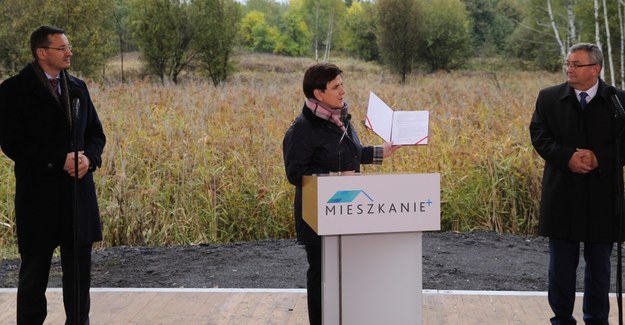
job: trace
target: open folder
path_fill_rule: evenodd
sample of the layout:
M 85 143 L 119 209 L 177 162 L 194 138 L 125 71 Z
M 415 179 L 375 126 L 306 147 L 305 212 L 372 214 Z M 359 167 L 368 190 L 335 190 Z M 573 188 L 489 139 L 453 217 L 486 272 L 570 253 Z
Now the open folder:
M 429 111 L 394 111 L 372 92 L 370 92 L 367 114 L 365 124 L 369 128 L 386 142 L 393 142 L 394 145 L 424 145 L 428 143 L 429 131 Z

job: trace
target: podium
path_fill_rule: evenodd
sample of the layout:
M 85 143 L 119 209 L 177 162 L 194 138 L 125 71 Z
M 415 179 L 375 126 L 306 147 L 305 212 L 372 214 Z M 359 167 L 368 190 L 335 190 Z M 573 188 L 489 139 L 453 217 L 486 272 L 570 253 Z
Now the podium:
M 422 231 L 440 230 L 440 174 L 360 174 L 353 176 L 303 176 L 303 218 L 322 238 L 322 316 L 324 325 L 335 325 L 422 324 Z

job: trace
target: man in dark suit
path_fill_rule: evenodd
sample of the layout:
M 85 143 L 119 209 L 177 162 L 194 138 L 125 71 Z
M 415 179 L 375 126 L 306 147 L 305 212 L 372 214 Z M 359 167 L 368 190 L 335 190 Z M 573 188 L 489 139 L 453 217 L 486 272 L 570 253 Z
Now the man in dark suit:
M 616 208 L 617 200 L 622 200 L 623 194 L 622 168 L 624 159 L 623 134 L 619 132 L 623 126 L 623 118 L 615 118 L 615 107 L 611 102 L 609 89 L 599 77 L 602 68 L 603 58 L 600 48 L 593 44 L 581 43 L 570 47 L 566 60 L 567 82 L 541 90 L 538 96 L 529 129 L 534 148 L 545 161 L 542 189 L 539 224 L 539 234 L 549 237 L 550 258 L 548 274 L 548 299 L 554 315 L 550 324 L 576 324 L 573 314 L 576 286 L 576 272 L 579 260 L 580 243 L 583 243 L 585 263 L 583 317 L 586 324 L 607 324 L 609 315 L 610 257 L 614 242 L 623 242 L 623 224 Z M 619 98 L 622 102 L 625 93 L 618 91 Z M 617 165 L 616 152 L 620 153 Z M 620 149 L 615 147 L 620 142 Z
M 63 300 L 68 324 L 75 324 L 74 309 L 76 265 L 78 269 L 80 324 L 89 324 L 91 251 L 93 243 L 102 239 L 101 225 L 95 187 L 92 174 L 101 164 L 101 156 L 106 141 L 102 126 L 89 95 L 86 84 L 81 80 L 68 74 L 72 52 L 64 30 L 48 26 L 41 26 L 31 34 L 30 41 L 31 51 L 34 58 L 19 74 L 8 79 L 0 85 L 0 144 L 3 152 L 14 161 L 14 170 L 16 182 L 15 209 L 18 245 L 21 261 L 17 298 L 17 324 L 42 324 L 47 314 L 46 290 L 53 252 L 60 245 L 63 278 Z M 73 218 L 74 186 L 76 175 L 78 191 L 78 260 L 74 258 L 74 235 Z M 78 97 L 80 104 L 77 119 L 72 115 L 71 94 Z M 75 165 L 73 147 L 79 149 L 77 171 Z M 75 147 L 72 139 L 74 130 L 78 135 Z

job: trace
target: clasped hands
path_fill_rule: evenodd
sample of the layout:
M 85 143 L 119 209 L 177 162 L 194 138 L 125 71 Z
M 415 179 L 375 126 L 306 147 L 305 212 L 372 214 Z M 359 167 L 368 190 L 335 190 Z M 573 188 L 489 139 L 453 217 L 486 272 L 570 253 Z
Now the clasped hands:
M 84 155 L 84 151 L 78 151 L 78 179 L 82 178 L 87 172 L 90 166 L 90 162 L 88 158 Z M 75 177 L 76 172 L 75 170 L 74 155 L 74 151 L 67 154 L 64 166 L 64 170 L 68 173 L 70 177 Z
M 568 167 L 572 172 L 580 174 L 584 174 L 588 173 L 598 167 L 598 163 L 597 159 L 595 155 L 591 150 L 585 149 L 576 149 L 576 151 L 571 157 L 568 163 Z

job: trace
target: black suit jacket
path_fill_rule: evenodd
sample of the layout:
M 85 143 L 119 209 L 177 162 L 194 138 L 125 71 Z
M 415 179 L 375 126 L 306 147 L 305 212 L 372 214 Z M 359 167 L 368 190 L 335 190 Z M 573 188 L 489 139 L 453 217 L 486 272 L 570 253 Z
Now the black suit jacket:
M 544 236 L 577 241 L 604 243 L 615 242 L 619 235 L 619 222 L 615 208 L 615 201 L 617 197 L 623 198 L 623 177 L 617 173 L 617 168 L 622 168 L 625 151 L 623 147 L 624 137 L 620 133 L 620 166 L 616 167 L 616 147 L 617 131 L 622 128 L 623 121 L 615 119 L 615 109 L 606 91 L 606 84 L 599 79 L 598 92 L 583 111 L 572 87 L 565 83 L 541 90 L 538 96 L 529 129 L 533 146 L 541 157 L 545 160 L 540 208 L 539 233 Z M 592 150 L 598 159 L 599 167 L 588 174 L 575 174 L 568 167 L 568 162 L 577 148 Z M 621 101 L 625 98 L 624 91 L 617 91 Z M 625 226 L 620 222 L 621 229 Z
M 3 152 L 14 161 L 14 169 L 16 181 L 15 206 L 18 243 L 20 252 L 30 254 L 48 251 L 62 243 L 71 245 L 73 237 L 72 215 L 73 207 L 73 188 L 74 180 L 63 169 L 67 153 L 72 152 L 70 124 L 65 110 L 36 74 L 31 63 L 17 75 L 3 82 L 0 86 L 0 144 Z M 84 151 L 90 162 L 90 171 L 78 182 L 79 190 L 79 245 L 89 244 L 102 239 L 100 218 L 92 172 L 101 165 L 101 156 L 106 140 L 101 123 L 92 102 L 86 85 L 82 80 L 68 75 L 68 85 L 70 89 L 77 88 L 81 90 L 79 117 L 79 134 L 78 149 Z
M 309 245 L 320 245 L 321 239 L 303 219 L 302 212 L 302 175 L 324 174 L 339 171 L 360 171 L 360 164 L 369 164 L 374 162 L 374 150 L 372 146 L 362 146 L 356 131 L 350 123 L 345 122 L 350 136 L 341 139 L 343 132 L 340 128 L 328 121 L 315 116 L 304 104 L 302 111 L 287 131 L 283 140 L 283 157 L 287 179 L 296 189 L 294 200 L 294 218 L 299 243 Z

